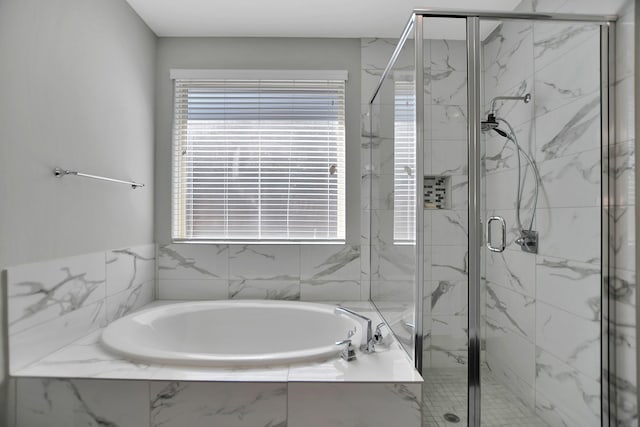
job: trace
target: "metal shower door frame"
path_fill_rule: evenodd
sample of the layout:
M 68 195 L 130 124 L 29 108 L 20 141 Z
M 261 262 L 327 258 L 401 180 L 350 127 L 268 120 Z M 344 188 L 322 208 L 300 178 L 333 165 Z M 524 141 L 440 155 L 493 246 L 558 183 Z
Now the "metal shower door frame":
M 412 14 L 371 98 L 370 105 L 374 101 L 406 41 L 413 32 L 414 37 L 416 124 L 416 177 L 424 177 L 424 138 L 425 132 L 424 109 L 424 18 L 457 18 L 466 19 L 468 144 L 468 249 L 468 304 L 469 308 L 468 329 L 468 418 L 470 427 L 481 427 L 481 386 L 480 375 L 481 353 L 481 308 L 480 304 L 481 274 L 481 250 L 483 239 L 481 200 L 481 173 L 480 126 L 482 107 L 481 92 L 481 49 L 480 20 L 514 20 L 594 23 L 600 25 L 601 121 L 601 257 L 602 261 L 601 282 L 601 426 L 608 427 L 615 424 L 615 384 L 612 379 L 615 374 L 615 364 L 614 319 L 609 318 L 614 309 L 613 286 L 614 274 L 612 237 L 616 229 L 613 208 L 615 190 L 613 145 L 615 141 L 615 93 L 613 89 L 615 74 L 615 26 L 616 16 L 551 13 L 531 13 L 476 11 L 452 11 L 432 9 L 415 9 Z M 414 324 L 414 358 L 416 367 L 422 374 L 423 331 L 422 326 L 424 265 L 423 196 L 421 191 L 416 191 L 416 258 L 414 292 L 415 299 Z
M 609 315 L 613 302 L 609 280 L 614 277 L 611 262 L 610 234 L 614 231 L 614 218 L 611 206 L 615 189 L 612 175 L 614 157 L 612 151 L 615 132 L 613 78 L 615 74 L 615 16 L 602 16 L 562 14 L 471 12 L 424 10 L 414 10 L 417 25 L 424 17 L 455 18 L 465 18 L 467 33 L 467 78 L 468 148 L 468 230 L 469 234 L 468 277 L 468 303 L 469 307 L 468 330 L 468 414 L 469 426 L 481 427 L 481 385 L 480 376 L 481 354 L 481 307 L 480 303 L 481 275 L 481 249 L 483 242 L 483 233 L 481 203 L 481 174 L 480 125 L 482 109 L 481 89 L 481 49 L 480 20 L 515 20 L 581 22 L 593 22 L 600 25 L 601 37 L 600 61 L 601 65 L 601 118 L 602 176 L 601 254 L 602 258 L 601 289 L 602 312 L 601 317 L 601 426 L 614 425 L 615 415 L 615 399 L 615 390 L 609 378 L 615 371 L 615 344 L 610 340 L 613 321 Z M 416 275 L 416 309 L 416 313 L 423 313 L 422 292 L 423 285 Z M 416 95 L 421 94 L 418 78 L 424 76 L 424 61 L 416 62 Z M 424 114 L 416 112 L 416 126 L 424 132 Z M 419 139 L 416 145 L 418 163 L 422 159 L 423 141 Z M 423 51 L 423 44 L 416 31 L 416 60 L 418 56 L 418 50 Z M 421 203 L 417 203 L 416 219 L 422 218 Z

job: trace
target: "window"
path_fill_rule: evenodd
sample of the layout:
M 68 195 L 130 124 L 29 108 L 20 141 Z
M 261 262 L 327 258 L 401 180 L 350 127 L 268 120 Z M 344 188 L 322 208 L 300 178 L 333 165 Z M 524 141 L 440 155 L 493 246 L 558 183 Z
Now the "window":
M 171 70 L 174 81 L 174 109 L 172 235 L 176 241 L 345 241 L 345 88 L 346 72 L 332 71 L 220 70 Z
M 415 101 L 413 76 L 397 74 L 394 77 L 394 206 L 394 243 L 413 243 L 415 239 L 416 189 L 416 179 L 415 172 L 416 164 Z

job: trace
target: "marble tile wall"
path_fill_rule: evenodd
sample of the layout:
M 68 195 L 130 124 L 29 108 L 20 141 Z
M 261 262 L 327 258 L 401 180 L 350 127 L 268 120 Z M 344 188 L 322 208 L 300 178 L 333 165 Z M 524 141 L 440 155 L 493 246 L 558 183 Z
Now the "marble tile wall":
M 502 215 L 510 225 L 507 250 L 501 254 L 486 253 L 486 311 L 485 316 L 486 362 L 497 378 L 501 378 L 525 402 L 552 426 L 600 425 L 600 362 L 601 270 L 600 243 L 601 195 L 599 64 L 599 28 L 595 26 L 561 23 L 532 23 L 511 21 L 503 23 L 485 42 L 483 47 L 484 93 L 485 102 L 498 95 L 522 95 L 530 91 L 534 99 L 531 104 L 509 102 L 500 104 L 498 114 L 511 122 L 522 146 L 536 160 L 541 176 L 542 186 L 533 227 L 540 233 L 540 246 L 538 255 L 525 254 L 512 242 L 516 236 L 515 215 L 516 155 L 512 147 L 499 137 L 486 138 L 486 215 Z M 631 50 L 633 31 L 633 8 L 624 11 L 618 33 L 619 61 L 616 88 L 621 132 L 617 135 L 615 177 L 618 188 L 616 217 L 625 225 L 616 230 L 616 265 L 620 272 L 620 305 L 630 318 L 617 320 L 620 346 L 618 365 L 625 365 L 627 375 L 616 380 L 620 385 L 618 405 L 625 414 L 619 425 L 629 425 L 630 419 L 637 419 L 635 372 L 634 268 L 632 262 L 623 267 L 625 259 L 633 260 L 633 201 L 629 189 L 633 189 L 633 129 L 629 130 L 627 106 L 634 103 L 621 100 L 631 96 L 633 77 L 632 59 L 623 52 Z M 538 11 L 548 7 L 576 13 L 578 4 L 572 1 L 545 6 L 536 1 L 531 6 Z M 530 176 L 525 191 L 523 221 L 530 221 L 533 196 Z
M 466 53 L 464 41 L 426 40 L 425 45 L 425 174 L 449 176 L 449 206 L 442 210 L 425 210 L 424 282 L 425 310 L 422 318 L 424 333 L 423 366 L 462 367 L 466 366 L 467 294 L 467 194 L 466 95 Z M 371 217 L 371 296 L 392 326 L 396 334 L 409 343 L 412 333 L 404 326 L 412 320 L 415 250 L 413 246 L 394 243 L 393 235 L 394 219 L 394 122 L 393 118 L 394 82 L 399 79 L 406 79 L 414 70 L 412 41 L 407 42 L 394 66 L 391 76 L 382 87 L 370 118 L 368 102 L 394 49 L 396 41 L 387 39 L 362 39 L 362 166 L 363 186 L 372 185 L 371 200 L 363 202 L 363 217 Z M 363 243 L 368 237 L 365 229 Z
M 466 42 L 459 40 L 426 40 L 429 51 L 425 61 L 426 94 L 425 98 L 427 119 L 425 128 L 424 163 L 425 175 L 447 176 L 450 180 L 451 202 L 447 209 L 424 209 L 424 216 L 424 298 L 423 329 L 426 333 L 423 360 L 424 366 L 436 368 L 467 367 L 468 320 L 468 208 L 467 197 L 468 185 L 467 134 L 467 77 Z
M 362 271 L 360 245 L 250 245 L 216 245 L 170 244 L 158 246 L 158 299 L 196 300 L 201 299 L 279 299 L 312 301 L 333 300 L 369 300 L 367 270 Z
M 597 3 L 598 13 L 616 14 L 619 18 L 616 24 L 616 72 L 613 89 L 616 97 L 616 134 L 612 154 L 615 158 L 608 176 L 616 183 L 611 214 L 615 227 L 611 242 L 613 275 L 610 279 L 613 289 L 611 320 L 614 326 L 611 334 L 615 345 L 609 373 L 613 389 L 611 397 L 612 408 L 609 415 L 613 424 L 621 426 L 634 426 L 638 425 L 636 324 L 636 268 L 634 259 L 636 250 L 634 217 L 635 213 L 635 118 L 634 97 L 636 92 L 635 83 L 635 24 L 634 20 L 635 2 L 626 0 Z M 548 257 L 544 262 L 546 273 L 538 277 L 538 296 L 542 290 L 548 301 L 554 291 L 560 308 L 574 307 L 582 318 L 596 318 L 599 309 L 595 293 L 584 292 L 585 284 L 590 290 L 595 287 L 596 278 L 589 263 L 576 263 L 571 265 L 565 260 Z M 540 374 L 540 382 L 548 385 L 549 376 L 553 379 L 552 387 L 557 385 L 562 375 L 571 380 L 576 388 L 583 387 L 585 396 L 596 396 L 593 383 L 581 382 L 577 374 L 568 367 L 554 371 L 544 354 L 539 354 L 536 367 Z M 523 1 L 524 10 L 543 12 L 558 12 L 575 13 L 583 8 L 584 2 L 580 0 L 566 0 L 559 2 L 544 0 Z M 562 414 L 550 397 L 537 393 L 538 410 L 546 413 L 555 425 L 563 423 L 572 414 Z M 590 114 L 588 102 L 583 102 L 582 107 L 576 103 L 574 111 L 583 113 L 582 122 L 574 121 L 575 125 L 563 133 L 563 137 L 575 131 L 583 143 L 589 144 L 587 132 L 581 133 Z M 584 94 L 575 90 L 578 86 L 586 87 L 586 75 L 591 74 L 584 68 L 583 74 L 575 77 L 573 89 L 555 98 L 570 101 L 576 96 Z M 568 407 L 579 408 L 587 413 L 594 412 L 581 402 L 574 402 Z M 569 76 L 559 72 L 556 77 L 570 84 Z M 578 60 L 583 64 L 592 53 L 584 52 Z M 577 152 L 569 144 L 565 144 L 566 154 Z M 537 86 L 535 91 L 548 90 L 553 87 Z M 574 32 L 574 36 L 584 38 L 587 34 Z M 565 281 L 555 289 L 551 288 L 559 280 Z M 576 200 L 580 195 L 574 193 L 571 200 Z M 554 280 L 549 280 L 548 274 L 553 274 Z M 590 154 L 585 152 L 582 159 Z
M 387 427 L 394 424 L 410 427 L 421 427 L 421 385 L 400 383 L 361 384 L 353 383 L 280 383 L 264 382 L 254 383 L 139 381 L 51 379 L 20 378 L 16 382 L 16 412 L 15 427 L 35 427 L 56 425 L 100 425 L 118 427 L 161 426 L 217 426 L 234 427 L 249 426 L 279 427 L 352 426 Z
M 155 285 L 155 244 L 95 253 L 12 267 L 6 270 L 8 332 L 9 336 L 9 363 L 11 372 L 16 371 L 122 316 L 154 299 Z

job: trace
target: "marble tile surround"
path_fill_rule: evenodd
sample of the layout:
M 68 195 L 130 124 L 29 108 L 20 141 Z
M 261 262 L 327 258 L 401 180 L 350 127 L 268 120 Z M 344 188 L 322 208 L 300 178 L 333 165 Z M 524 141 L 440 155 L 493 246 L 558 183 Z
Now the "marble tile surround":
M 117 357 L 103 350 L 97 341 L 102 331 L 98 330 L 14 374 L 13 382 L 16 406 L 14 427 L 31 426 L 69 425 L 152 426 L 269 426 L 346 426 L 361 425 L 387 427 L 391 420 L 401 420 L 403 427 L 421 427 L 421 377 L 417 374 L 410 359 L 392 335 L 387 335 L 373 355 L 358 354 L 358 361 L 348 362 L 338 359 L 304 365 L 246 369 L 227 369 L 147 365 Z M 362 301 L 344 304 L 369 316 L 376 322 L 381 320 L 370 303 Z M 150 306 L 171 303 L 167 301 L 155 301 Z
M 6 271 L 10 372 L 14 372 L 122 316 L 153 300 L 155 292 L 155 244 L 133 247 L 11 267 Z
M 250 382 L 322 381 L 333 382 L 417 382 L 421 381 L 406 353 L 392 335 L 383 331 L 385 338 L 382 344 L 377 347 L 376 352 L 370 355 L 358 353 L 357 362 L 348 363 L 338 358 L 311 364 L 242 369 L 185 367 L 134 362 L 104 350 L 98 341 L 102 330 L 98 329 L 59 350 L 28 366 L 13 373 L 15 377 L 93 378 L 121 380 L 128 379 L 139 379 L 161 381 L 183 380 L 187 381 Z M 371 318 L 375 325 L 383 320 L 369 301 L 352 301 L 350 302 L 335 302 L 331 304 L 340 304 Z M 177 302 L 158 300 L 144 306 L 148 308 Z
M 300 427 L 350 426 L 387 427 L 395 423 L 407 427 L 421 427 L 422 384 L 294 383 L 264 382 L 219 383 L 179 381 L 122 381 L 87 379 L 56 379 L 20 378 L 15 383 L 17 403 L 15 424 L 8 427 L 41 427 L 69 425 L 128 427 L 152 426 L 157 427 L 179 427 L 187 425 L 195 427 L 215 426 L 234 427 Z
M 171 244 L 158 246 L 158 299 L 238 299 L 245 298 L 319 301 L 334 300 L 369 300 L 369 292 L 366 265 L 361 265 L 360 245 L 257 245 L 216 245 Z

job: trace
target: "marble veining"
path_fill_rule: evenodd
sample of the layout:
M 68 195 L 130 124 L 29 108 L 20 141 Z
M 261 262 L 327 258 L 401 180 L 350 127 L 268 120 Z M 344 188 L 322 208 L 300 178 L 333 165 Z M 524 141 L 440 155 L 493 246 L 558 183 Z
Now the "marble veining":
M 432 40 L 429 44 L 431 49 L 430 56 L 430 68 L 434 70 L 452 70 L 466 73 L 467 69 L 466 58 L 466 44 L 462 41 L 441 39 L 439 40 Z M 462 24 L 461 20 L 458 24 Z
M 151 385 L 151 410 L 150 414 L 152 426 L 181 426 L 187 424 L 193 426 L 221 425 L 228 426 L 243 426 L 248 425 L 270 427 L 286 427 L 286 399 L 287 389 L 285 385 L 263 383 L 259 384 L 241 383 L 231 384 L 217 383 L 195 383 L 171 382 Z
M 509 307 L 509 304 L 503 300 L 501 298 L 497 291 L 491 286 L 486 287 L 487 300 L 486 304 L 487 308 L 487 316 L 496 315 L 505 318 L 508 322 L 509 326 L 513 328 L 526 337 L 532 335 L 531 331 L 525 330 L 525 326 L 521 325 L 521 320 L 517 319 L 515 315 L 510 312 L 516 308 L 514 307 Z M 517 294 L 523 309 L 536 303 L 535 300 L 523 295 Z M 511 298 L 511 302 L 515 302 L 515 298 Z
M 16 419 L 18 427 L 26 426 L 35 427 L 78 425 L 113 427 L 136 427 L 149 425 L 147 384 L 138 382 L 56 379 L 19 379 L 17 383 L 17 409 Z
M 229 280 L 229 299 L 266 299 L 289 300 L 300 300 L 300 282 L 296 281 L 292 282 L 287 276 L 266 280 Z
M 599 322 L 601 314 L 600 291 L 600 269 L 594 265 L 579 263 L 564 259 L 541 256 L 537 260 L 537 270 L 541 280 L 541 285 L 538 290 L 538 297 L 546 302 L 578 315 L 586 317 Z
M 547 141 L 540 146 L 540 151 L 545 160 L 557 157 L 565 154 L 569 149 L 593 124 L 599 120 L 600 114 L 600 98 L 599 96 L 592 99 L 578 109 L 560 130 Z
M 336 279 L 347 279 L 359 276 L 359 267 L 354 263 L 360 259 L 360 250 L 359 246 L 341 246 L 337 247 L 329 246 L 325 248 L 321 247 L 315 248 L 303 248 L 301 256 L 301 276 L 304 278 L 310 275 L 309 279 L 314 280 L 318 280 L 333 277 Z M 354 271 L 344 272 L 349 267 Z
M 343 300 L 358 300 L 362 299 L 361 290 L 361 280 L 321 280 L 303 279 L 300 284 L 300 299 L 304 301 L 325 301 L 332 300 L 336 298 Z
M 148 364 L 136 361 L 132 361 L 120 356 L 110 353 L 103 349 L 99 342 L 101 330 L 98 330 L 80 339 L 52 354 L 37 363 L 26 368 L 30 377 L 61 377 L 60 372 L 73 372 L 73 376 L 85 378 L 112 378 L 143 379 L 152 377 L 157 368 Z
M 532 283 L 535 272 L 533 264 L 520 253 L 512 253 L 512 251 L 498 253 L 487 253 L 486 276 L 488 280 L 497 284 L 503 287 L 510 288 L 518 292 L 531 296 L 535 293 L 532 287 L 536 286 Z
M 511 142 L 505 140 L 505 142 L 497 142 L 500 140 L 496 137 L 491 137 L 493 144 L 486 144 L 491 147 L 501 147 L 494 152 L 487 152 L 483 158 L 485 165 L 484 171 L 488 174 L 503 169 L 510 169 L 517 166 L 517 162 L 516 153 Z
M 107 253 L 106 258 L 107 295 L 112 295 L 127 289 L 135 288 L 141 284 L 155 279 L 155 245 L 141 246 L 143 247 L 119 249 Z
M 177 245 L 168 245 L 159 247 L 160 257 L 158 267 L 158 273 L 161 278 L 166 275 L 165 271 L 180 270 L 182 269 L 195 272 L 198 276 L 202 276 L 210 278 L 221 278 L 221 275 L 209 270 L 204 260 L 198 260 L 181 254 L 180 251 L 186 248 L 181 248 Z M 215 255 L 226 255 L 228 248 L 222 245 L 215 245 Z
M 442 104 L 455 105 L 466 104 L 467 88 L 467 76 L 465 72 L 460 72 L 450 68 L 446 70 L 434 70 L 428 67 L 425 71 L 425 89 L 428 90 L 427 99 L 431 104 Z
M 638 392 L 635 382 L 622 378 L 618 375 L 609 372 L 609 380 L 616 393 L 615 406 L 616 404 L 614 419 L 618 426 L 631 427 L 637 425 L 638 411 L 638 406 L 636 397 Z
M 375 269 L 372 269 L 372 280 L 378 281 L 381 279 L 387 279 L 395 281 L 411 280 L 413 277 L 415 265 L 414 261 L 415 257 L 415 249 L 411 246 L 398 246 L 391 244 L 387 244 L 383 242 L 376 242 L 372 247 L 372 259 L 378 263 Z
M 332 384 L 304 383 L 290 384 L 288 408 L 289 412 L 289 425 L 293 426 L 318 427 L 350 427 L 354 426 L 381 427 L 387 427 L 392 425 L 405 426 L 420 426 L 422 394 L 420 386 L 412 385 L 386 384 L 369 384 L 365 385 L 354 383 L 338 385 Z M 308 401 L 313 401 L 314 405 L 309 405 Z
M 448 281 L 440 281 L 437 286 L 435 290 L 431 294 L 431 309 L 433 310 L 440 298 L 445 294 L 452 290 L 456 286 Z
M 390 392 L 402 401 L 404 401 L 411 408 L 415 411 L 421 411 L 421 403 L 420 394 L 416 395 L 414 389 L 409 387 L 405 384 L 392 384 L 387 387 Z
M 531 36 L 532 26 L 529 22 L 523 21 L 504 21 L 485 39 L 482 45 L 483 47 L 484 63 L 486 67 L 498 60 L 502 58 L 504 54 L 508 53 L 510 47 L 526 38 Z
M 635 296 L 636 289 L 636 285 L 634 281 L 624 278 L 620 273 L 614 277 L 609 277 L 609 283 L 611 288 L 611 292 L 610 294 L 615 300 L 623 302 L 632 303 L 634 302 L 632 298 Z
M 65 276 L 63 279 L 49 287 L 45 284 L 40 282 L 19 282 L 14 285 L 20 289 L 12 295 L 12 298 L 36 297 L 36 301 L 26 306 L 22 311 L 22 315 L 14 319 L 9 322 L 10 326 L 18 323 L 24 319 L 33 316 L 46 309 L 52 306 L 57 306 L 59 315 L 63 315 L 79 308 L 83 306 L 91 296 L 93 292 L 106 282 L 102 279 L 98 280 L 93 280 L 87 279 L 85 272 L 74 274 L 68 266 L 61 269 Z M 73 285 L 69 290 L 69 284 Z
M 468 355 L 467 357 L 466 352 L 461 352 L 457 350 L 449 350 L 445 348 L 441 347 L 437 345 L 431 344 L 428 349 L 431 354 L 432 366 L 441 366 L 446 365 L 441 362 L 437 362 L 436 358 L 438 354 L 440 357 L 444 356 L 445 360 L 451 362 L 455 365 L 467 365 Z M 447 363 L 446 366 L 450 366 Z
M 229 279 L 235 279 L 287 280 L 300 280 L 300 245 L 234 245 L 230 248 L 229 257 Z
M 130 313 L 136 309 L 152 301 L 154 296 L 154 282 L 150 281 L 151 282 L 141 283 L 119 294 L 107 298 L 106 302 L 107 306 L 107 321 L 110 322 L 120 318 Z
M 598 26 L 591 24 L 569 25 L 561 23 L 545 23 L 536 25 L 534 31 L 534 58 L 538 61 L 544 58 L 550 57 L 558 55 L 566 49 L 575 49 L 576 44 L 580 43 L 585 36 L 588 37 L 597 34 Z
M 598 382 L 590 379 L 538 348 L 536 354 L 536 381 L 539 385 L 537 392 L 537 396 L 545 398 L 543 400 L 537 399 L 536 406 L 541 405 L 541 415 L 546 419 L 545 412 L 552 410 L 548 403 L 553 402 L 554 408 L 560 413 L 555 415 L 561 417 L 569 417 L 567 425 L 596 425 L 596 420 L 599 424 L 600 412 L 600 386 Z
M 562 157 L 539 162 L 538 167 L 541 179 L 541 192 L 537 206 L 541 208 L 580 207 L 596 207 L 600 205 L 601 198 L 601 159 L 600 150 L 596 149 L 579 152 Z M 527 200 L 533 199 L 533 189 L 530 185 L 525 190 Z M 581 191 L 567 192 L 566 188 L 580 188 Z
M 437 280 L 456 279 L 460 278 L 465 279 L 468 275 L 468 250 L 463 247 L 448 247 L 439 247 L 438 249 L 434 249 L 432 265 L 432 279 Z
M 545 351 L 559 359 L 572 368 L 579 371 L 591 379 L 596 380 L 600 377 L 600 322 L 586 319 L 558 309 L 539 301 L 536 305 L 537 326 L 536 337 L 536 345 Z M 573 332 L 567 335 L 567 330 Z
M 523 74 L 528 77 L 534 71 L 526 69 L 527 63 L 530 63 L 534 59 L 527 55 L 528 52 L 531 48 L 531 37 L 529 35 L 515 42 L 511 47 L 507 48 L 500 58 L 492 62 L 485 72 L 485 86 L 495 89 L 499 92 L 502 90 L 511 88 L 522 78 Z
M 89 418 L 89 423 L 94 423 L 95 425 L 109 427 L 117 427 L 116 423 L 104 417 L 97 415 L 89 406 L 82 396 L 74 383 L 70 380 L 57 380 L 64 384 L 71 392 L 77 403 L 75 411 L 81 412 Z M 45 398 L 51 407 L 52 403 L 49 397 L 51 381 L 49 380 L 43 380 L 43 384 L 45 391 Z

